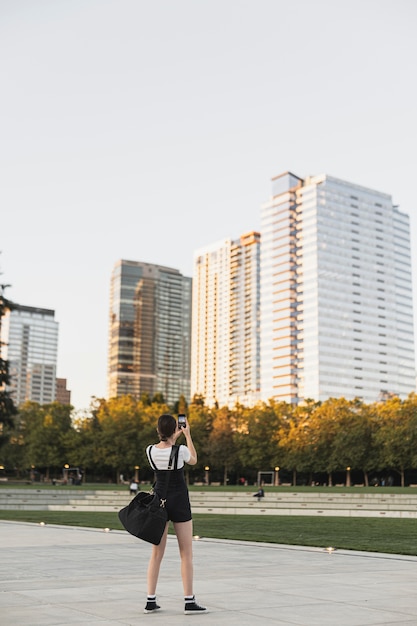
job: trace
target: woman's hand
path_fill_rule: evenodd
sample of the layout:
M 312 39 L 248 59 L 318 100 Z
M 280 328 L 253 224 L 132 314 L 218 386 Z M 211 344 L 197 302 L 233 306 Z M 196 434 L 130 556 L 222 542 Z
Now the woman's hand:
M 182 429 L 179 428 L 177 424 L 176 430 L 172 436 L 174 443 L 175 444 L 178 439 L 181 435 L 182 433 Z
M 180 429 L 179 428 L 180 433 L 182 432 L 186 438 L 190 436 L 190 428 L 189 423 L 187 418 L 185 418 L 186 421 L 184 426 Z
M 188 462 L 189 465 L 195 465 L 197 462 L 197 453 L 191 437 L 190 427 L 187 417 L 185 426 L 180 429 L 180 433 L 182 431 L 186 439 L 187 446 L 190 452 L 190 458 Z
M 184 427 L 179 428 L 178 423 L 176 429 L 176 430 L 173 436 L 174 438 L 174 442 L 176 442 L 179 437 L 183 434 L 187 440 L 191 435 L 190 434 L 190 429 L 189 424 L 187 419 L 186 417 L 186 422 Z

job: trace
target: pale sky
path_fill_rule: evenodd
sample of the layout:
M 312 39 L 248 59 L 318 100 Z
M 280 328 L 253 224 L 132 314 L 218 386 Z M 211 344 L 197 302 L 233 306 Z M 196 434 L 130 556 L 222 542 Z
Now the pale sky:
M 76 409 L 88 408 L 91 396 L 106 397 L 109 284 L 113 264 L 121 258 L 171 266 L 191 277 L 194 249 L 228 237 L 235 238 L 260 226 L 260 206 L 270 198 L 270 178 L 288 169 L 301 177 L 324 173 L 393 195 L 393 202 L 410 215 L 414 248 L 417 234 L 416 161 L 417 117 L 417 1 L 405 0 L 0 0 L 0 255 L 1 282 L 12 284 L 6 295 L 19 304 L 54 309 L 59 326 L 58 376 L 67 378 Z M 417 293 L 417 253 L 413 254 L 414 289 Z

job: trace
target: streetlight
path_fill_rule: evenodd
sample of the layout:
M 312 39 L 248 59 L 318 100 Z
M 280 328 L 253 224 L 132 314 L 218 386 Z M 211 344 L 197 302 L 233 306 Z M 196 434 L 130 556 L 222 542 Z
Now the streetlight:
M 65 464 L 64 466 L 63 473 L 63 480 L 64 484 L 67 484 L 68 480 L 68 476 L 69 464 Z
M 275 470 L 274 479 L 274 486 L 279 486 L 279 472 L 280 468 L 281 467 L 277 466 L 273 469 Z
M 135 473 L 134 480 L 135 482 L 139 482 L 139 474 L 140 466 L 136 465 L 134 469 L 135 469 Z
M 350 472 L 351 468 L 349 465 L 346 469 L 346 487 L 350 487 L 351 485 L 351 479 Z
M 210 468 L 209 466 L 205 466 L 205 484 L 208 485 L 209 485 L 209 474 Z

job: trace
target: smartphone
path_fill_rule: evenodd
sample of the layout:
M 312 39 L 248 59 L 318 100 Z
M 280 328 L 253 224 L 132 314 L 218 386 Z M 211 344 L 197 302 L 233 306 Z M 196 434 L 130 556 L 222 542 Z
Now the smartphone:
M 186 415 L 184 414 L 179 414 L 178 417 L 178 428 L 180 429 L 186 426 Z

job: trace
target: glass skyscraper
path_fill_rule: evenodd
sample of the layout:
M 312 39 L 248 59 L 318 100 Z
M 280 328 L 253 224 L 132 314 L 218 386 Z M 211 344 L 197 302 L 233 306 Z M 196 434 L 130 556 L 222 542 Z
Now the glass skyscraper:
M 191 393 L 202 395 L 207 405 L 212 407 L 216 402 L 221 406 L 233 406 L 238 402 L 245 405 L 252 405 L 260 398 L 260 333 L 259 326 L 260 284 L 259 280 L 260 258 L 260 234 L 252 231 L 236 240 L 227 239 L 197 250 L 194 255 Z
M 13 310 L 7 311 L 2 323 L 2 337 L 4 358 L 9 361 L 9 370 L 11 378 L 10 390 L 14 401 L 17 406 L 25 401 L 29 400 L 43 404 L 54 402 L 56 398 L 56 380 L 58 337 L 59 324 L 54 319 L 55 312 L 52 310 L 20 305 L 15 305 Z
M 409 217 L 397 209 L 389 195 L 325 175 L 303 179 L 288 172 L 272 179 L 272 198 L 262 207 L 261 246 L 261 364 L 262 398 L 281 400 L 296 404 L 306 399 L 324 400 L 330 397 L 360 398 L 367 402 L 373 402 L 393 394 L 403 397 L 415 389 L 415 369 Z
M 108 372 L 108 396 L 113 397 L 130 394 L 139 399 L 142 394 L 147 393 L 151 396 L 160 391 L 169 404 L 175 403 L 182 394 L 188 401 L 190 394 L 190 351 L 191 329 L 191 278 L 185 277 L 176 269 L 140 262 L 121 260 L 115 264 L 111 279 Z

